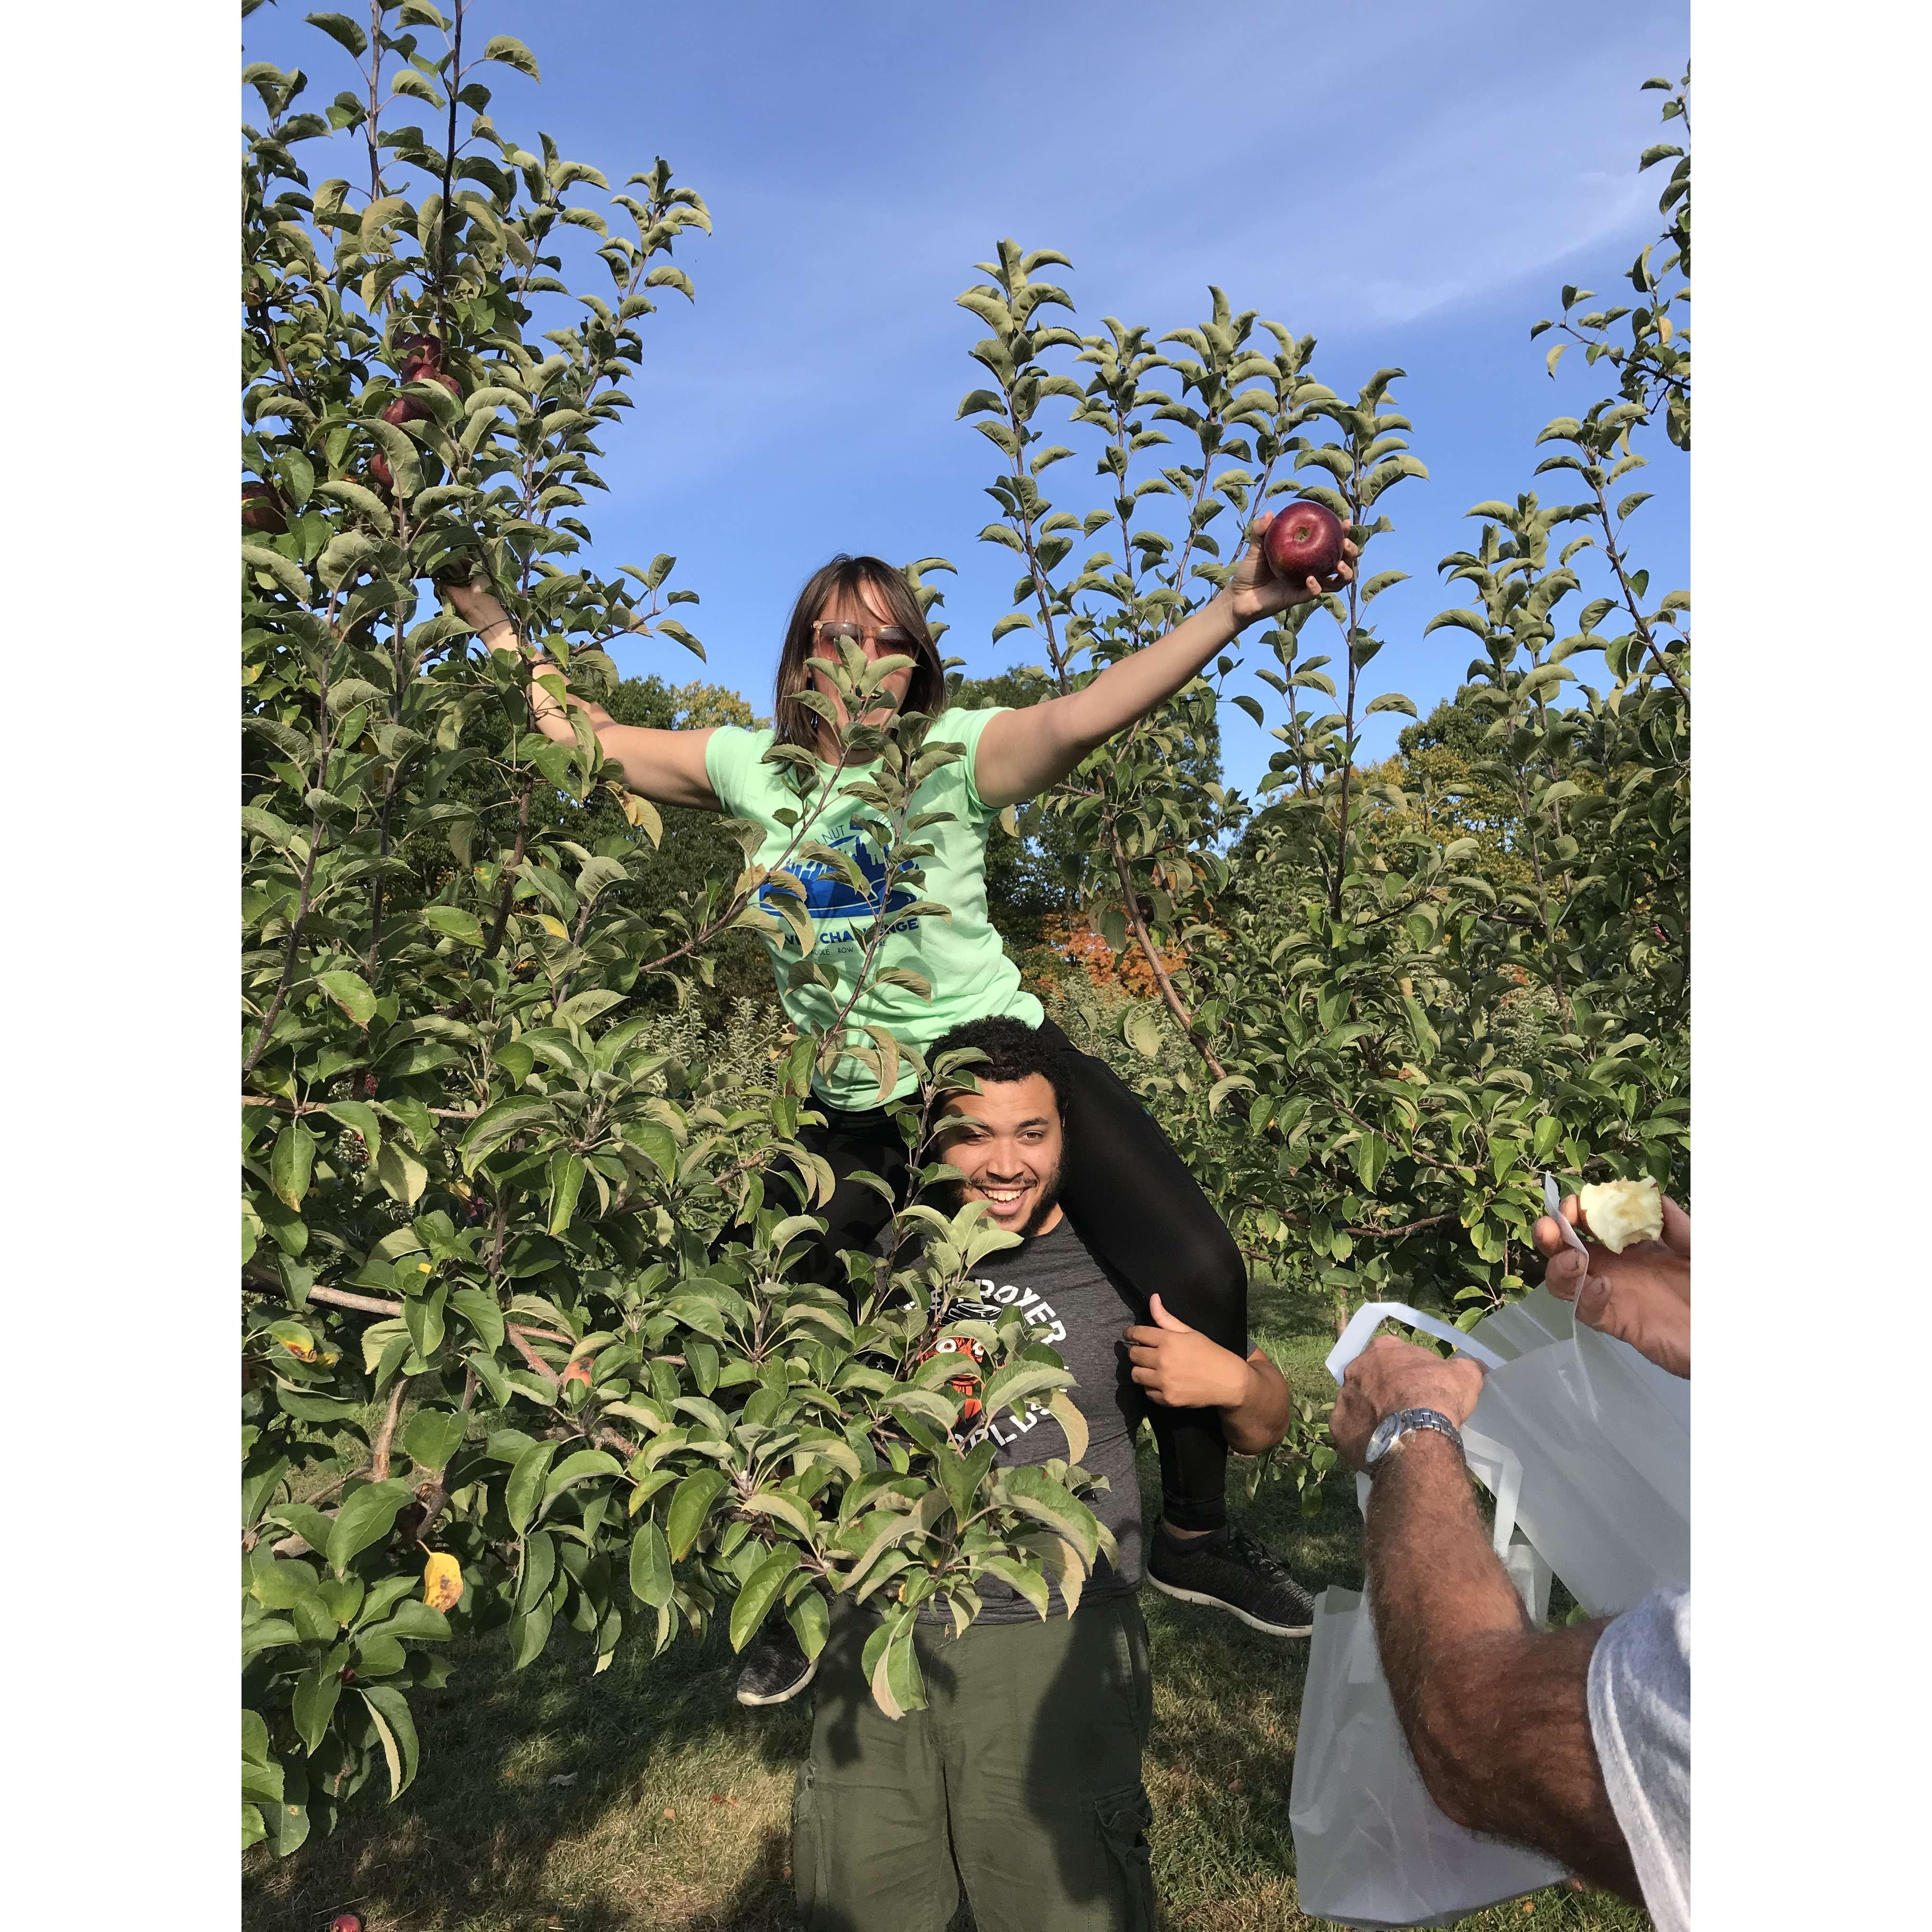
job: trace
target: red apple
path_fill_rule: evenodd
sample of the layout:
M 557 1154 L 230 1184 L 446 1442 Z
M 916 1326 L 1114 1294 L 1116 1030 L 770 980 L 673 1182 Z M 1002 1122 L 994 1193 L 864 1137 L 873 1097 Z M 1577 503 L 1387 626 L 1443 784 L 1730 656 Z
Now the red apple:
M 352 1911 L 346 1911 L 334 1916 L 330 1922 L 329 1932 L 363 1932 L 363 1922 L 359 1915 Z
M 393 475 L 385 454 L 379 451 L 371 457 L 369 472 L 372 478 L 382 490 L 387 491 L 393 488 Z
M 442 345 L 440 338 L 430 334 L 416 334 L 405 338 L 399 345 L 402 358 L 403 380 L 414 380 L 416 374 L 434 370 L 440 367 Z
M 1275 576 L 1300 586 L 1312 575 L 1326 589 L 1335 588 L 1341 580 L 1336 573 L 1345 557 L 1343 547 L 1348 526 L 1323 506 L 1310 500 L 1299 500 L 1274 514 L 1262 538 L 1265 560 Z
M 286 509 L 272 485 L 257 482 L 243 484 L 242 489 L 242 526 L 244 530 L 274 536 L 285 533 L 287 527 Z

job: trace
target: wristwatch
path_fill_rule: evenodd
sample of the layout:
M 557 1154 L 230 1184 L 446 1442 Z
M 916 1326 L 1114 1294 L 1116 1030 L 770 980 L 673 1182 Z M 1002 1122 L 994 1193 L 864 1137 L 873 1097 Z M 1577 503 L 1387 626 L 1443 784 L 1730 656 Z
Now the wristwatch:
M 1448 1437 L 1455 1445 L 1460 1455 L 1466 1454 L 1459 1430 L 1444 1414 L 1428 1408 L 1411 1408 L 1394 1412 L 1382 1420 L 1370 1437 L 1364 1458 L 1364 1472 L 1372 1478 L 1391 1450 L 1405 1436 L 1416 1431 L 1434 1431 Z

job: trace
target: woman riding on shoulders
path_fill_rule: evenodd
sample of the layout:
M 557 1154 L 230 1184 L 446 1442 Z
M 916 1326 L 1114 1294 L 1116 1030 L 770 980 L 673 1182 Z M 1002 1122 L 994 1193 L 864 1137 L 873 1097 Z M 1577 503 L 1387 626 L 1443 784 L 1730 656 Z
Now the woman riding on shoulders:
M 842 1022 L 848 1034 L 878 1026 L 922 1051 L 966 1020 L 1009 1015 L 1052 1038 L 1069 1074 L 1066 1165 L 1059 1202 L 1093 1253 L 1130 1288 L 1144 1312 L 1155 1293 L 1173 1317 L 1250 1360 L 1246 1268 L 1233 1238 L 1156 1122 L 1103 1061 L 1075 1049 L 1024 986 L 987 913 L 985 845 L 994 818 L 1064 778 L 1091 752 L 1174 697 L 1246 627 L 1336 586 L 1276 578 L 1262 554 L 1263 517 L 1225 588 L 1161 638 L 1107 666 L 1081 688 L 1023 709 L 946 707 L 942 664 L 917 600 L 900 572 L 874 556 L 838 556 L 812 576 L 796 602 L 778 658 L 771 728 L 662 730 L 619 724 L 602 707 L 572 695 L 631 789 L 657 803 L 717 809 L 761 829 L 753 865 L 770 868 L 798 850 L 802 837 L 850 856 L 867 890 L 818 862 L 790 866 L 793 905 L 812 923 L 813 958 L 847 979 L 843 994 L 788 978 L 800 951 L 789 930 L 767 939 L 783 1007 L 802 1032 L 823 1032 L 837 1019 L 862 969 L 868 982 Z M 1162 1471 L 1163 1527 L 1151 1542 L 1148 1580 L 1168 1594 L 1223 1609 L 1270 1634 L 1306 1634 L 1312 1605 L 1276 1558 L 1226 1520 L 1226 1445 L 1216 1409 L 1150 1406 Z M 942 815 L 922 827 L 920 896 L 949 908 L 950 917 L 890 917 L 910 893 L 886 895 L 884 861 L 863 827 L 867 766 L 838 767 L 848 710 L 828 674 L 843 645 L 856 645 L 868 662 L 907 658 L 881 680 L 878 706 L 860 722 L 881 723 L 898 710 L 932 716 L 925 742 L 960 749 L 916 788 L 911 810 Z M 904 1193 L 911 1170 L 874 1070 L 848 1053 L 813 1078 L 824 1126 L 800 1132 L 830 1164 L 836 1183 L 814 1271 L 842 1283 L 838 1251 L 869 1246 L 889 1216 L 886 1202 L 854 1174 L 869 1169 Z M 802 1688 L 812 1671 L 781 1647 L 748 1666 L 741 1702 L 778 1702 Z M 443 594 L 487 646 L 520 643 L 500 604 L 486 590 L 458 586 Z M 572 724 L 550 693 L 532 688 L 536 724 L 554 741 L 574 742 Z M 814 760 L 808 824 L 793 823 L 805 807 L 778 747 L 799 747 Z M 897 967 L 930 987 L 928 999 L 890 975 Z M 826 701 L 836 725 L 800 698 L 811 690 Z M 902 1065 L 892 1098 L 917 1084 Z

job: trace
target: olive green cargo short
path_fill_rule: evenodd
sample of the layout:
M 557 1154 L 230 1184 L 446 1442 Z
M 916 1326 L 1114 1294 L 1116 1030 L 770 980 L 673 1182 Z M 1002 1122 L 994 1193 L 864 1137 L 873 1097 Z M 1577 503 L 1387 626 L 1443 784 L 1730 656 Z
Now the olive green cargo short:
M 861 1651 L 876 1619 L 842 1603 L 816 1675 L 811 1754 L 798 1772 L 793 1814 L 793 1872 L 801 1914 L 810 1932 L 944 1932 L 964 1889 L 980 1932 L 1150 1932 L 1155 1921 L 1141 1756 L 1151 1718 L 1151 1685 L 1147 1630 L 1132 1596 L 1084 1601 L 1074 1617 L 920 1632 L 916 1641 L 930 1704 L 895 1723 L 879 1713 L 860 1670 Z

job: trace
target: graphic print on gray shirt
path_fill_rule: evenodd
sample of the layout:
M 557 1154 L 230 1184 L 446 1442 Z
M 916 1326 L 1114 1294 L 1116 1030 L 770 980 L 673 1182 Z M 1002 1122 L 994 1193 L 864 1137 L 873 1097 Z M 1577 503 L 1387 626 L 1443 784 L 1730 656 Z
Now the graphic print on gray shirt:
M 1142 1316 L 1132 1292 L 1110 1276 L 1066 1218 L 1051 1232 L 986 1258 L 974 1284 L 978 1298 L 962 1298 L 950 1311 L 952 1318 L 997 1322 L 1016 1312 L 1042 1334 L 1037 1338 L 1058 1352 L 1076 1382 L 1066 1393 L 1087 1421 L 1090 1438 L 1082 1466 L 1108 1480 L 1108 1490 L 1089 1498 L 1090 1506 L 1118 1540 L 1118 1566 L 1101 1556 L 1084 1591 L 1086 1598 L 1130 1594 L 1138 1588 L 1141 1573 L 1142 1516 L 1135 1460 L 1135 1434 L 1144 1408 L 1142 1392 L 1131 1379 L 1123 1330 Z M 991 1421 L 974 1412 L 964 1418 L 955 1438 L 962 1450 L 992 1436 L 998 1466 L 1037 1465 L 1067 1454 L 1064 1436 L 1044 1406 L 1028 1402 L 1021 1417 L 1008 1412 Z M 1000 1580 L 988 1576 L 974 1585 L 984 1606 L 979 1622 L 998 1623 L 1036 1619 L 1034 1607 Z M 1056 1585 L 1050 1588 L 1049 1613 L 1064 1616 L 1066 1605 Z

